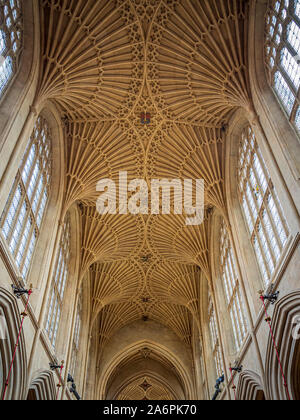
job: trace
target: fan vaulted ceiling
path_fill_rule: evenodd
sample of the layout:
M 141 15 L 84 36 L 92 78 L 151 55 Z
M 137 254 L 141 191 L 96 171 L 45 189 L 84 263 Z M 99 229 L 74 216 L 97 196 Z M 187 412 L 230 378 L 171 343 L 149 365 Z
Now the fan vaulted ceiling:
M 211 208 L 216 207 L 225 213 L 224 178 L 224 141 L 226 124 L 237 107 L 250 107 L 246 57 L 247 1 L 240 0 L 43 0 L 42 4 L 42 75 L 39 88 L 39 99 L 55 101 L 64 122 L 67 148 L 66 185 L 64 205 L 65 212 L 75 203 L 79 204 L 82 227 L 81 250 L 81 278 L 90 283 L 90 301 L 93 321 L 99 324 L 100 349 L 124 325 L 144 317 L 155 320 L 169 327 L 189 346 L 191 338 L 191 317 L 199 322 L 200 289 L 199 280 L 200 270 L 210 279 L 210 260 L 209 251 Z M 148 182 L 154 178 L 181 178 L 204 179 L 206 184 L 206 211 L 204 223 L 198 227 L 186 226 L 183 216 L 173 215 L 165 216 L 99 215 L 94 204 L 97 198 L 96 183 L 103 178 L 117 179 L 120 170 L 127 171 L 129 179 L 142 178 Z M 146 398 L 155 393 L 164 398 L 171 398 L 170 392 L 162 391 L 160 384 L 152 378 L 147 377 L 137 379 L 119 394 L 119 398 L 142 396 Z M 141 124 L 141 112 L 151 114 L 151 124 Z M 140 386 L 145 379 L 152 386 L 146 391 Z

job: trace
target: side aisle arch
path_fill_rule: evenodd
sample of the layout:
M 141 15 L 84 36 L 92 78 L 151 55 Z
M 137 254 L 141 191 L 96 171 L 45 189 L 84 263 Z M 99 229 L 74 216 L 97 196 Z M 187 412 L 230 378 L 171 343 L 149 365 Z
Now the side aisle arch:
M 0 387 L 1 399 L 3 394 L 5 381 L 8 375 L 16 341 L 18 336 L 21 319 L 20 320 L 19 309 L 15 299 L 9 292 L 2 288 L 0 288 L 0 308 L 1 324 L 0 351 Z M 9 385 L 5 396 L 5 400 L 24 400 L 27 380 L 27 361 L 24 335 L 22 331 L 15 359 L 12 369 Z

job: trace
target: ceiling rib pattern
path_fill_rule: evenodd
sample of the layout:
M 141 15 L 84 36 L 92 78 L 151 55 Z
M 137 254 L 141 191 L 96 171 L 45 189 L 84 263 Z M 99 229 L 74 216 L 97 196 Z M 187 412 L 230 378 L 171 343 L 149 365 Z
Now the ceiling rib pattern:
M 188 308 L 195 317 L 196 321 L 200 315 L 199 298 L 200 300 L 199 287 L 200 289 L 199 272 L 198 266 L 192 265 L 186 265 L 175 263 L 164 262 L 152 268 L 148 273 L 148 278 L 151 279 L 149 283 L 149 287 L 151 294 L 161 301 L 171 301 L 173 303 L 178 303 Z
M 185 306 L 181 306 L 177 304 L 163 303 L 153 305 L 151 312 L 151 318 L 157 322 L 162 323 L 173 330 L 179 338 L 185 342 L 189 347 L 191 344 L 192 331 L 191 320 L 191 315 L 189 311 Z
M 114 380 L 120 375 L 121 371 L 125 369 L 132 364 L 136 364 L 142 362 L 148 362 L 154 361 L 173 374 L 177 379 L 183 390 L 184 386 L 184 383 L 180 374 L 177 368 L 173 363 L 167 356 L 162 354 L 159 350 L 147 347 L 141 347 L 137 351 L 124 357 L 116 366 L 113 372 L 110 376 L 108 381 L 107 388 L 109 388 Z
M 109 340 L 118 330 L 124 326 L 142 318 L 143 314 L 143 310 L 142 306 L 130 301 L 122 302 L 111 304 L 104 307 L 101 311 L 98 318 L 99 324 L 99 328 L 98 332 L 99 338 L 99 356 L 100 356 L 106 344 Z
M 41 0 L 42 64 L 38 100 L 42 102 L 48 100 L 53 101 L 60 110 L 66 138 L 66 182 L 64 213 L 75 204 L 79 206 L 81 222 L 81 277 L 91 281 L 91 309 L 99 327 L 99 348 L 101 352 L 110 338 L 122 327 L 138 319 L 152 319 L 171 328 L 186 344 L 190 346 L 192 316 L 198 323 L 200 269 L 209 280 L 211 275 L 210 260 L 211 212 L 214 207 L 225 213 L 224 170 L 224 147 L 228 120 L 239 106 L 251 110 L 251 104 L 246 52 L 247 16 L 248 1 L 240 0 Z M 205 179 L 205 222 L 200 226 L 186 226 L 184 216 L 160 216 L 99 215 L 96 210 L 96 183 L 105 177 L 118 181 L 118 171 L 127 171 L 129 181 L 135 178 L 143 178 L 149 183 L 154 178 Z M 122 397 L 137 396 L 138 385 L 134 384 Z M 148 124 L 142 124 L 141 113 L 150 113 Z
M 67 130 L 68 147 L 67 152 L 68 164 L 66 176 L 67 176 L 67 184 L 65 202 L 65 209 L 68 209 L 74 202 L 79 201 L 95 203 L 99 195 L 96 191 L 96 185 L 99 180 L 108 178 L 118 182 L 119 171 L 127 171 L 130 179 L 134 178 L 137 173 L 141 171 L 141 163 L 140 154 L 137 149 L 135 154 L 131 150 L 135 148 L 134 138 L 132 142 L 128 141 L 129 134 L 124 125 L 119 122 L 114 123 L 102 122 L 98 122 L 89 123 L 72 123 L 68 125 Z
M 116 216 L 108 214 L 103 216 L 98 213 L 95 206 L 80 205 L 82 225 L 82 231 L 81 238 L 82 242 L 81 249 L 81 273 L 84 274 L 92 264 L 98 261 L 105 262 L 109 262 L 126 259 L 137 254 L 142 246 L 144 239 L 144 227 L 143 220 L 139 217 L 123 215 Z
M 175 124 L 169 129 L 165 130 L 161 137 L 156 139 L 153 143 L 148 155 L 148 162 L 147 167 L 149 171 L 149 177 L 154 178 L 181 179 L 201 179 L 205 180 L 205 202 L 218 208 L 223 208 L 224 204 L 223 162 L 223 156 L 224 136 L 221 129 L 214 129 Z
M 95 320 L 101 310 L 105 306 L 121 300 L 129 301 L 140 295 L 144 284 L 144 273 L 137 265 L 130 261 L 121 261 L 113 263 L 97 263 L 91 266 L 90 271 L 91 294 L 93 304 L 92 309 L 92 318 Z
M 180 340 L 191 346 L 192 327 L 190 310 L 185 306 L 168 302 L 161 301 L 154 298 L 153 297 L 150 304 L 143 303 L 142 300 L 135 297 L 131 301 L 121 299 L 116 303 L 109 304 L 103 307 L 99 313 L 97 320 L 99 327 L 99 357 L 105 346 L 112 336 L 116 333 L 118 329 L 132 322 L 137 321 L 142 319 L 146 322 L 151 319 L 163 325 L 172 329 Z M 96 313 L 100 306 L 95 308 Z
M 201 1 L 189 0 L 181 1 L 169 0 L 162 1 L 156 13 L 148 39 L 149 52 L 148 59 L 151 64 L 148 75 L 148 81 L 159 110 L 167 119 L 188 123 L 199 123 L 207 126 L 211 125 L 215 126 L 226 121 L 233 108 L 237 106 L 248 106 L 249 102 L 248 97 L 249 88 L 245 69 L 244 24 L 246 18 L 247 2 L 243 0 L 205 0 Z
M 172 394 L 162 383 L 155 379 L 147 376 L 137 379 L 127 386 L 122 390 L 116 400 L 145 400 L 160 401 L 158 400 L 167 401 L 171 401 L 176 399 Z
M 43 48 L 43 74 L 40 93 L 45 99 L 54 99 L 61 109 L 65 113 L 73 119 L 102 119 L 114 121 L 116 117 L 123 117 L 131 108 L 139 91 L 142 82 L 143 68 L 140 64 L 143 47 L 142 38 L 138 32 L 138 24 L 137 19 L 128 6 L 128 2 L 103 0 L 98 1 L 90 0 L 47 0 L 43 2 L 44 12 L 42 25 L 44 29 Z
M 164 218 L 152 215 L 148 222 L 148 235 L 150 247 L 155 255 L 159 256 L 164 260 L 172 262 L 180 262 L 183 264 L 194 264 L 200 267 L 208 279 L 210 279 L 210 261 L 209 256 L 211 225 L 211 210 L 206 210 L 204 216 L 204 222 L 199 226 L 187 226 L 184 217 L 180 215 L 174 215 L 168 218 Z

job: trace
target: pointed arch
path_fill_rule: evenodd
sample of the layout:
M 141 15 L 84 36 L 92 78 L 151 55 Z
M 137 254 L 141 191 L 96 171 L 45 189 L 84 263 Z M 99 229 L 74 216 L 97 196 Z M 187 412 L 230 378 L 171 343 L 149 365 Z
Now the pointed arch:
M 28 107 L 33 103 L 36 92 L 38 76 L 39 76 L 39 59 L 40 55 L 39 46 L 39 10 L 38 3 L 34 0 L 21 1 L 15 2 L 4 1 L 9 4 L 4 18 L 14 20 L 14 22 L 8 29 L 5 24 L 1 25 L 1 33 L 5 33 L 7 39 L 9 34 L 16 40 L 17 38 L 18 48 L 10 40 L 3 51 L 0 47 L 0 55 L 6 59 L 1 69 L 1 79 L 2 95 L 0 92 L 0 149 L 4 148 L 4 152 L 9 156 L 13 149 L 25 121 L 27 117 L 26 113 L 19 111 L 23 106 Z M 12 69 L 8 79 L 4 76 L 11 61 Z M 11 131 L 15 131 L 17 135 L 11 136 Z
M 240 376 L 237 388 L 237 400 L 265 400 L 265 397 L 261 379 L 255 372 L 251 371 L 244 371 Z
M 3 339 L 0 339 L 0 357 L 1 365 L 0 386 L 1 398 L 4 390 L 4 384 L 9 372 L 15 346 L 19 332 L 20 324 L 20 312 L 16 300 L 8 291 L 3 288 L 0 288 L 0 315 L 5 328 L 3 328 Z M 20 400 L 24 399 L 25 395 L 27 379 L 27 360 L 24 335 L 22 330 L 10 378 L 9 385 L 6 392 L 5 400 Z
M 28 391 L 27 400 L 55 400 L 56 396 L 55 385 L 53 374 L 51 371 L 44 371 L 39 374 L 31 383 Z
M 296 399 L 299 394 L 299 369 L 297 363 L 299 363 L 299 335 L 295 327 L 299 325 L 300 313 L 300 290 L 296 290 L 278 301 L 275 307 L 272 319 L 272 326 L 284 373 L 286 377 L 288 388 L 292 399 Z M 268 394 L 272 400 L 286 400 L 287 396 L 283 382 L 280 368 L 271 337 L 269 337 L 267 349 L 266 368 L 266 383 Z
M 107 386 L 110 378 L 112 374 L 115 369 L 125 358 L 129 358 L 141 350 L 146 349 L 154 352 L 160 355 L 160 357 L 164 357 L 173 365 L 176 372 L 180 378 L 183 386 L 184 394 L 186 399 L 190 399 L 193 398 L 193 389 L 192 380 L 181 360 L 172 352 L 163 345 L 149 340 L 142 340 L 144 341 L 137 342 L 123 349 L 120 353 L 116 354 L 114 358 L 111 359 L 109 364 L 103 372 L 99 381 L 98 389 L 98 393 L 101 399 L 105 398 L 107 391 Z
M 284 109 L 279 102 L 268 80 L 266 68 L 266 60 L 268 56 L 267 44 L 265 36 L 268 29 L 268 20 L 267 14 L 269 5 L 275 2 L 255 0 L 250 2 L 249 7 L 250 7 L 249 14 L 250 18 L 249 23 L 249 74 L 250 78 L 252 95 L 254 106 L 272 150 L 280 166 L 280 170 L 285 173 L 285 181 L 292 190 L 299 180 L 300 166 L 299 140 L 296 133 L 295 129 L 286 117 Z M 299 197 L 295 193 L 292 198 L 299 209 Z M 274 34 L 276 37 L 276 30 Z

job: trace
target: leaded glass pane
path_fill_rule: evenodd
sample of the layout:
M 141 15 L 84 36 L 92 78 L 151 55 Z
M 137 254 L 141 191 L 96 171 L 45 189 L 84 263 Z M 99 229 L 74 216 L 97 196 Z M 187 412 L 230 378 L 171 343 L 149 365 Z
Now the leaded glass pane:
M 68 215 L 64 224 L 59 248 L 52 280 L 52 291 L 49 298 L 48 307 L 48 312 L 45 327 L 46 331 L 53 346 L 55 346 L 56 342 L 62 309 L 66 282 L 68 277 L 69 269 L 70 245 L 70 219 Z
M 6 90 L 10 81 L 17 72 L 19 67 L 20 56 L 22 49 L 23 20 L 22 15 L 22 5 L 20 0 L 0 0 L 0 99 Z
M 2 233 L 7 242 L 9 249 L 13 256 L 23 278 L 27 276 L 34 250 L 34 246 L 39 235 L 41 224 L 45 211 L 48 200 L 50 188 L 51 168 L 51 133 L 46 121 L 43 117 L 39 117 L 36 123 L 28 145 L 16 177 L 15 182 L 11 190 L 4 210 L 0 220 L 0 225 Z M 45 133 L 45 140 L 42 136 L 42 132 Z
M 252 129 L 248 127 L 243 133 L 240 145 L 240 151 L 238 175 L 238 182 L 239 196 L 243 211 L 262 275 L 265 286 L 269 284 L 271 278 L 280 259 L 289 234 L 289 229 L 284 214 L 267 168 L 254 136 Z M 243 157 L 248 156 L 246 160 Z
M 285 0 L 271 0 L 266 20 L 266 35 L 265 58 L 267 69 L 269 83 L 276 93 L 286 112 L 290 121 L 298 131 L 300 131 L 299 122 L 300 88 L 300 25 L 299 20 L 300 0 L 293 0 L 289 1 Z

